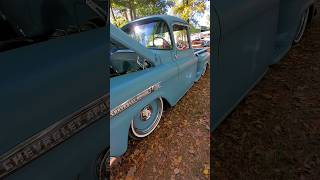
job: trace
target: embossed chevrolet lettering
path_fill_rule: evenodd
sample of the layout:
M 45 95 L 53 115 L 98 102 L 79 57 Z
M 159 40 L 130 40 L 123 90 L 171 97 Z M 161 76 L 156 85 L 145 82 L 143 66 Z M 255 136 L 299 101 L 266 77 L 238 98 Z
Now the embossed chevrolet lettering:
M 84 107 L 72 114 L 66 117 L 47 128 L 30 138 L 24 142 L 18 145 L 5 154 L 1 155 L 0 160 L 0 178 L 4 177 L 11 172 L 19 168 L 43 154 L 61 143 L 71 137 L 78 132 L 104 117 L 107 117 L 109 104 L 107 102 L 107 94 Z
M 110 118 L 111 118 L 117 115 L 136 103 L 153 92 L 159 89 L 160 87 L 160 82 L 151 86 L 145 90 L 141 92 L 132 98 L 126 101 L 110 111 Z

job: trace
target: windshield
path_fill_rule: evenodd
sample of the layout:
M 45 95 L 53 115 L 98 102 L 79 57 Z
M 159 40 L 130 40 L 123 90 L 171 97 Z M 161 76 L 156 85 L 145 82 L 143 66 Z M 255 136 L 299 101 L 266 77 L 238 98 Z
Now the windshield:
M 155 49 L 165 50 L 166 49 L 172 49 L 172 45 L 170 37 L 169 29 L 166 23 L 161 21 L 155 21 L 157 22 L 152 22 L 141 24 L 133 24 L 123 30 L 131 37 L 139 42 L 139 43 L 148 48 Z

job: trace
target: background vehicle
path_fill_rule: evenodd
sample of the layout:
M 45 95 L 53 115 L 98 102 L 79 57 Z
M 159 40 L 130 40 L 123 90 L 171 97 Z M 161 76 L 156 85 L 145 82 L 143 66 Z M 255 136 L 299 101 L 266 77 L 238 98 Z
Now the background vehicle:
M 0 179 L 37 179 L 41 180 L 58 179 L 98 179 L 98 173 L 102 172 L 101 164 L 107 148 L 109 139 L 106 135 L 109 130 L 107 123 L 108 106 L 105 67 L 106 63 L 105 50 L 106 43 L 105 36 L 106 31 L 104 18 L 97 13 L 84 1 L 79 2 L 75 0 L 57 1 L 45 0 L 37 1 L 5 0 L 0 2 L 0 22 L 1 26 L 0 41 L 0 141 Z M 100 1 L 94 4 L 102 6 L 105 2 Z
M 110 152 L 112 157 L 117 157 L 126 152 L 129 135 L 136 139 L 140 139 L 149 135 L 156 127 L 160 120 L 165 106 L 174 106 L 201 76 L 206 69 L 209 59 L 209 53 L 204 49 L 192 50 L 189 34 L 188 24 L 184 21 L 176 17 L 164 15 L 151 16 L 134 21 L 123 27 L 123 31 L 111 25 L 111 44 L 112 42 L 110 69 L 111 74 L 110 89 L 110 115 L 111 147 Z
M 210 47 L 210 31 L 206 31 L 204 32 L 193 34 L 191 36 L 192 46 L 196 48 L 203 47 Z
M 268 69 L 269 65 L 276 63 L 286 54 L 292 45 L 300 41 L 307 23 L 311 20 L 316 11 L 313 0 L 272 0 L 268 1 L 260 0 L 256 1 L 248 0 L 244 0 L 234 1 L 229 0 L 225 1 L 214 1 L 214 14 L 212 14 L 214 31 L 214 44 L 213 79 L 213 106 L 212 113 L 213 121 L 210 128 L 214 129 L 224 119 L 263 76 Z

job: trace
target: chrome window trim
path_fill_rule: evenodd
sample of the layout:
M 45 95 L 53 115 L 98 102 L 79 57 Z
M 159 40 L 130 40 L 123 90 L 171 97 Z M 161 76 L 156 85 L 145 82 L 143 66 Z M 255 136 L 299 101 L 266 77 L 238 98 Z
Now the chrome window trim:
M 174 22 L 173 24 L 172 22 L 172 36 L 175 47 L 176 50 L 179 51 L 186 51 L 192 49 L 192 45 L 191 42 L 189 29 L 190 29 L 189 25 L 187 24 L 182 23 L 178 22 Z M 178 49 L 176 44 L 175 39 L 173 27 L 175 25 L 177 25 L 187 27 L 187 35 L 189 48 L 187 49 L 182 50 Z

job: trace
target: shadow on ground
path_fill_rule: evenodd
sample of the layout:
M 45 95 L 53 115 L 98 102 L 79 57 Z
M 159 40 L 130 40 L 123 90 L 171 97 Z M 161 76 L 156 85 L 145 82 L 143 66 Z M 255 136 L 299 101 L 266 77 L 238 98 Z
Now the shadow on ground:
M 320 17 L 318 17 L 307 31 L 302 41 L 299 45 L 295 45 L 286 56 L 277 64 L 272 66 L 262 81 L 251 91 L 246 99 L 242 101 L 232 114 L 218 127 L 211 138 L 212 156 L 212 174 L 215 179 L 223 180 L 226 179 L 297 179 L 320 179 L 320 61 Z

